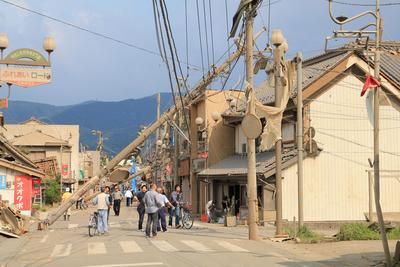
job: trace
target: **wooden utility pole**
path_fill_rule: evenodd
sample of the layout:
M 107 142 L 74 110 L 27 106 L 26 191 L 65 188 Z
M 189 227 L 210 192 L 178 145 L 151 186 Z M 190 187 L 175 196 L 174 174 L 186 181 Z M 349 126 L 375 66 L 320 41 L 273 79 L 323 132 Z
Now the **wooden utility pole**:
M 379 85 L 374 92 L 374 161 L 373 165 L 374 169 L 375 195 L 375 201 L 376 209 L 378 220 L 380 227 L 381 237 L 383 245 L 385 256 L 386 262 L 386 266 L 391 266 L 391 258 L 390 251 L 387 238 L 386 233 L 382 211 L 380 203 L 380 174 L 379 135 L 379 115 L 379 97 L 381 89 Z M 376 36 L 375 45 L 374 68 L 374 76 L 376 80 L 380 81 L 380 48 L 381 30 L 380 1 L 376 0 Z
M 115 157 L 108 161 L 106 166 L 94 177 L 71 196 L 71 201 L 68 201 L 60 206 L 55 213 L 50 215 L 51 216 L 47 223 L 50 224 L 54 223 L 67 209 L 73 205 L 72 200 L 76 201 L 88 191 L 91 188 L 95 186 L 99 182 L 100 178 L 98 177 L 103 177 L 110 173 L 118 164 L 120 162 L 125 159 L 141 144 L 162 125 L 172 119 L 175 113 L 184 107 L 201 97 L 204 89 L 220 74 L 228 69 L 231 63 L 235 61 L 241 54 L 241 47 L 230 56 L 223 64 L 209 72 L 196 85 L 192 91 L 183 98 L 183 106 L 180 101 L 176 102 L 176 106 L 169 109 L 159 117 L 161 118 L 147 128 L 127 146 L 118 153 Z M 134 175 L 138 176 L 139 174 Z
M 248 206 L 249 210 L 248 215 L 249 239 L 252 240 L 258 240 L 257 215 L 257 192 L 256 169 L 256 154 L 255 139 L 251 138 L 247 138 L 247 145 L 248 149 L 247 153 L 248 161 L 248 174 L 247 178 L 248 182 Z M 253 87 L 253 17 L 253 13 L 254 11 L 252 5 L 250 4 L 246 12 L 246 21 L 245 23 L 246 27 L 245 31 L 246 35 L 246 80 L 248 84 L 248 90 L 247 94 L 249 99 L 247 112 L 252 115 L 255 115 L 255 103 Z
M 276 170 L 275 174 L 276 180 L 276 236 L 279 236 L 283 234 L 282 230 L 282 140 L 280 137 L 275 144 L 275 154 Z M 283 93 L 281 64 L 282 62 L 282 56 L 283 52 L 282 49 L 282 45 L 275 47 L 274 54 L 274 59 L 275 69 L 274 73 L 275 83 L 275 106 L 280 107 L 282 101 Z
M 303 80 L 302 57 L 302 53 L 298 52 L 296 57 L 297 77 L 297 142 L 298 160 L 297 164 L 298 178 L 298 218 L 299 228 L 303 226 L 304 218 L 304 214 L 303 210 L 304 206 L 303 197 L 303 149 L 304 151 L 303 144 L 303 132 L 304 134 L 303 125 L 303 99 L 302 95 L 303 85 L 302 87 Z

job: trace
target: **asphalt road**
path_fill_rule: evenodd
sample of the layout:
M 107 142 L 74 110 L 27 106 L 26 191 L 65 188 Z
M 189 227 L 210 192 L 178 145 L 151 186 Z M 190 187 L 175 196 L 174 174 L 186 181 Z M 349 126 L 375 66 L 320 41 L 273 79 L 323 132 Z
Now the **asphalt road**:
M 121 216 L 110 216 L 110 235 L 89 237 L 87 229 L 87 223 L 90 213 L 94 210 L 74 211 L 70 222 L 58 221 L 46 231 L 35 231 L 28 234 L 19 239 L 7 239 L 0 242 L 0 266 L 19 267 L 49 266 L 112 267 L 148 266 L 232 266 L 327 266 L 316 263 L 307 262 L 285 250 L 276 246 L 272 242 L 263 240 L 257 241 L 248 241 L 245 232 L 233 228 L 229 229 L 221 227 L 206 226 L 197 224 L 191 230 L 171 229 L 164 233 L 160 233 L 157 238 L 146 238 L 143 232 L 137 231 L 137 214 L 134 207 L 122 207 Z

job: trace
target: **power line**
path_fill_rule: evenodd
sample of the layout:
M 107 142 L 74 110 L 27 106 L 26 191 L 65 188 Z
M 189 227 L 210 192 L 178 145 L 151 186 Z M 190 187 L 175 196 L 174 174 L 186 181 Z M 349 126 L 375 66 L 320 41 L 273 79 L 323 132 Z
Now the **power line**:
M 211 34 L 210 32 L 211 37 L 211 41 L 212 55 L 213 64 L 215 64 L 215 60 L 214 43 L 214 33 L 213 28 L 212 9 L 211 0 L 209 0 L 209 5 L 210 21 L 210 26 Z
M 51 20 L 65 25 L 74 28 L 91 34 L 120 44 L 154 55 L 158 56 L 162 56 L 161 53 L 130 43 L 99 32 L 94 31 L 75 24 L 69 22 L 49 15 L 40 12 L 35 10 L 30 9 L 20 5 L 10 2 L 6 0 L 0 0 L 0 2 L 13 6 L 20 9 L 40 16 Z M 181 62 L 186 65 L 197 68 L 199 68 L 199 66 L 194 65 L 187 62 Z
M 203 0 L 203 15 L 205 31 L 206 50 L 207 54 L 207 60 L 208 68 L 211 64 L 210 63 L 209 49 L 208 32 L 207 24 L 206 9 L 206 5 L 205 0 Z
M 331 0 L 331 2 L 338 4 L 350 6 L 354 6 L 371 7 L 375 7 L 376 5 L 377 4 L 372 4 L 354 3 L 345 2 L 341 1 Z M 395 6 L 400 5 L 400 2 L 392 2 L 388 3 L 381 3 L 380 6 Z M 328 1 L 329 3 L 329 0 L 325 0 Z
M 201 32 L 200 17 L 199 5 L 198 1 L 200 0 L 196 0 L 197 19 L 198 28 L 199 38 L 200 51 L 201 59 L 201 61 L 203 74 L 203 78 L 205 74 L 204 71 L 204 58 L 203 51 L 202 36 Z

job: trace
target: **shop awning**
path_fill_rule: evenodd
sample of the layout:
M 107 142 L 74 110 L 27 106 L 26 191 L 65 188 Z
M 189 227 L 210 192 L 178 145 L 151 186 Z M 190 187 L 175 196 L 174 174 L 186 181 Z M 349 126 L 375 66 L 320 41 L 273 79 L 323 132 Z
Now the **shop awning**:
M 206 168 L 197 175 L 202 176 L 246 176 L 248 172 L 247 169 L 247 155 L 234 155 Z M 261 174 L 268 177 L 274 174 L 275 170 L 275 155 L 273 150 L 268 152 L 258 153 L 256 156 L 256 166 L 257 174 Z M 286 168 L 291 165 L 295 163 L 297 158 L 297 150 L 293 149 L 284 152 L 283 157 L 283 167 Z

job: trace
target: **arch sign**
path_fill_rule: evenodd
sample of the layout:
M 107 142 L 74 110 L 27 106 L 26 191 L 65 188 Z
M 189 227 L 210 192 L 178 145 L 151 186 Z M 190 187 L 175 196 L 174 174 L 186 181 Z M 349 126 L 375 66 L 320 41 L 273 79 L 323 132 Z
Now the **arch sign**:
M 23 87 L 29 87 L 41 85 L 46 84 L 51 82 L 51 71 L 50 64 L 45 58 L 42 54 L 32 49 L 26 48 L 21 48 L 23 49 L 18 49 L 12 52 L 4 59 L 0 61 L 1 64 L 6 64 L 7 66 L 0 68 L 0 82 L 8 83 Z M 12 65 L 12 67 L 8 66 Z

